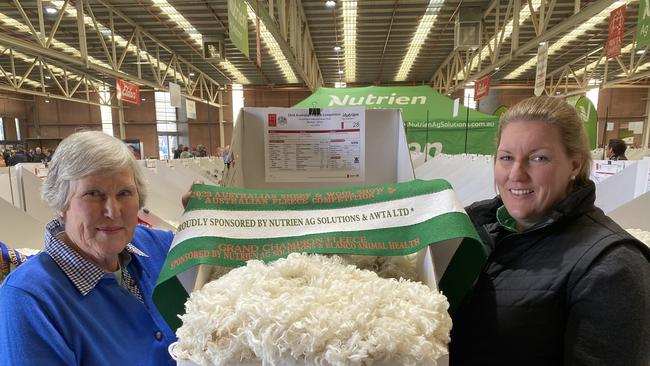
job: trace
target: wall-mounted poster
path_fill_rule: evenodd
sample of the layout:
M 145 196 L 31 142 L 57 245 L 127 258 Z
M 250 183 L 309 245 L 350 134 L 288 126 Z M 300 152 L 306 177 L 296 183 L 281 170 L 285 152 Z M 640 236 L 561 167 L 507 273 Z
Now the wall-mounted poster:
M 143 148 L 142 142 L 140 140 L 136 139 L 131 139 L 133 140 L 123 140 L 131 150 L 137 160 L 141 160 L 144 153 Z

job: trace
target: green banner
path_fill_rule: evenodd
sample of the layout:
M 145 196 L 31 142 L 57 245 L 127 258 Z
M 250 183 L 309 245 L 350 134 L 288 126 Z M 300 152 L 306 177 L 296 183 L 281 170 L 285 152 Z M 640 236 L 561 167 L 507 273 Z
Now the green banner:
M 497 117 L 501 118 L 499 117 L 506 112 L 507 112 L 508 108 L 507 106 L 502 105 L 498 107 L 493 114 Z
M 480 112 L 460 106 L 458 116 L 453 116 L 453 101 L 428 86 L 390 87 L 369 86 L 357 88 L 321 88 L 309 97 L 293 107 L 300 108 L 311 108 L 315 105 L 320 108 L 337 108 L 349 106 L 363 106 L 367 108 L 400 109 L 405 126 L 410 150 L 427 151 L 432 157 L 437 153 L 457 154 L 462 153 L 493 154 L 495 150 L 495 135 L 498 117 Z M 372 121 L 368 121 L 368 128 L 372 128 Z
M 246 2 L 241 0 L 228 0 L 228 27 L 229 37 L 234 45 L 248 58 L 249 56 L 248 20 L 247 7 Z
M 639 11 L 637 20 L 636 49 L 647 47 L 650 43 L 650 7 L 648 3 L 649 0 L 640 0 L 639 5 Z
M 591 149 L 595 149 L 597 142 L 597 129 L 598 117 L 596 108 L 591 101 L 585 96 L 575 96 L 567 98 L 567 102 L 571 105 L 573 105 L 584 123 L 587 133 L 589 145 Z
M 161 313 L 175 330 L 180 324 L 177 315 L 184 313 L 183 305 L 193 284 L 181 279 L 202 263 L 228 267 L 244 266 L 247 260 L 261 260 L 266 262 L 285 257 L 294 252 L 329 254 L 343 254 L 391 256 L 412 254 L 428 246 L 458 238 L 460 243 L 449 255 L 451 259 L 438 285 L 450 302 L 450 312 L 454 311 L 473 284 L 486 260 L 486 253 L 467 215 L 447 182 L 442 180 L 423 181 L 416 180 L 406 183 L 338 189 L 282 191 L 249 190 L 202 185 L 195 185 L 154 291 L 153 298 Z

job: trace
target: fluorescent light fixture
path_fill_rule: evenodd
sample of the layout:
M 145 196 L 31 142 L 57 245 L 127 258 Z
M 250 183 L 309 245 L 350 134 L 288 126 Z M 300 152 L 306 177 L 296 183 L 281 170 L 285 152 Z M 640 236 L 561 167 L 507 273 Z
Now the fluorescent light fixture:
M 51 76 L 47 75 L 46 74 L 45 79 L 50 80 L 51 78 Z
M 403 60 L 396 77 L 395 76 L 395 81 L 405 81 L 424 43 L 428 37 L 433 26 L 437 18 L 437 16 L 442 6 L 443 0 L 430 0 L 430 1 L 410 43 L 409 48 Z
M 556 53 L 576 40 L 581 36 L 591 31 L 599 25 L 607 21 L 611 12 L 622 5 L 627 4 L 630 0 L 623 1 L 616 1 L 596 15 L 586 21 L 558 40 L 548 47 L 548 55 L 550 56 Z M 536 65 L 537 59 L 536 55 L 504 77 L 504 79 L 514 79 L 532 70 Z
M 340 46 L 336 46 L 333 48 L 335 52 L 339 52 L 341 51 L 341 47 Z
M 50 100 L 49 99 L 45 99 L 45 103 L 50 103 Z
M 186 32 L 190 36 L 194 43 L 202 48 L 203 46 L 202 34 L 198 30 L 192 26 L 190 22 L 171 5 L 168 1 L 164 0 L 151 0 L 155 7 L 159 8 L 164 14 L 168 16 L 171 21 L 175 23 L 178 27 Z
M 266 46 L 271 56 L 279 66 L 284 76 L 288 83 L 300 83 L 291 66 L 284 55 L 279 45 L 273 36 L 268 30 L 262 21 L 259 22 L 260 30 L 260 36 L 261 40 Z M 253 22 L 255 24 L 256 16 L 250 5 L 247 6 L 248 12 L 248 16 Z
M 356 42 L 357 32 L 356 28 L 357 22 L 357 0 L 342 0 L 343 21 L 344 23 L 343 29 L 344 47 L 345 69 L 345 75 L 346 81 L 355 81 L 356 77 Z
M 342 74 L 345 72 L 342 70 L 338 70 L 338 74 Z
M 336 6 L 336 2 L 333 0 L 329 0 L 325 2 L 325 6 L 329 8 L 332 8 Z
M 641 50 L 637 50 L 636 53 L 637 55 L 641 55 L 641 54 L 645 53 L 645 49 L 639 49 Z
M 53 15 L 57 13 L 58 12 L 56 8 L 51 7 L 47 6 L 49 7 L 45 7 L 45 10 L 46 14 Z
M 190 72 L 189 75 L 190 77 L 194 77 L 195 75 L 195 73 L 194 72 Z

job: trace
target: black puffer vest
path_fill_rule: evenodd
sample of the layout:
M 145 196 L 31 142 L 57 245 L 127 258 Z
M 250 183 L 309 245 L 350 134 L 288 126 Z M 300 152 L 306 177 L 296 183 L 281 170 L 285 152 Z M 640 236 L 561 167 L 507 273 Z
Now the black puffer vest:
M 588 186 L 575 191 L 556 208 L 546 219 L 521 233 L 511 233 L 496 222 L 496 209 L 503 205 L 500 198 L 475 203 L 466 209 L 487 248 L 489 257 L 472 293 L 468 296 L 454 316 L 454 324 L 450 349 L 452 365 L 561 365 L 563 358 L 563 338 L 567 314 L 567 297 L 576 283 L 600 254 L 609 247 L 618 243 L 634 241 L 631 236 L 594 206 L 595 196 L 595 186 L 591 181 Z M 646 256 L 650 261 L 650 250 L 639 242 Z

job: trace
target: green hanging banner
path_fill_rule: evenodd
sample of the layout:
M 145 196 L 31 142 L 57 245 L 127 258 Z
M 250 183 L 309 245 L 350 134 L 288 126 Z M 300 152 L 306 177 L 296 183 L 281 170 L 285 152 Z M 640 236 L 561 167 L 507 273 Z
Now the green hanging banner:
M 249 59 L 248 19 L 247 8 L 246 2 L 241 0 L 228 0 L 228 27 L 229 37 L 233 44 Z
M 304 100 L 294 106 L 296 108 L 311 108 L 315 105 L 320 108 L 338 108 L 350 106 L 361 106 L 367 108 L 400 109 L 405 124 L 409 149 L 428 153 L 433 157 L 436 153 L 457 154 L 465 152 L 465 139 L 467 135 L 467 153 L 493 154 L 495 150 L 495 134 L 498 118 L 469 108 L 469 115 L 466 107 L 460 106 L 458 115 L 453 117 L 454 101 L 439 93 L 428 86 L 396 87 L 386 87 L 370 86 L 357 88 L 321 88 Z M 372 121 L 368 121 L 368 128 L 372 128 Z
M 650 43 L 650 11 L 649 0 L 639 0 L 639 9 L 637 21 L 636 48 L 641 49 L 649 45 Z
M 405 183 L 335 189 L 305 190 L 251 190 L 203 185 L 193 185 L 192 194 L 157 282 L 153 295 L 155 304 L 173 329 L 181 325 L 177 315 L 184 313 L 184 304 L 193 286 L 198 264 L 208 264 L 226 267 L 244 266 L 247 260 L 271 261 L 285 257 L 294 252 L 326 254 L 348 254 L 382 256 L 408 255 L 428 246 L 454 239 L 460 239 L 459 247 L 450 253 L 451 259 L 438 283 L 439 288 L 449 300 L 451 313 L 455 310 L 464 296 L 472 287 L 486 260 L 485 250 L 465 211 L 447 182 L 442 180 L 415 180 Z
M 567 102 L 575 108 L 585 125 L 587 133 L 590 149 L 595 149 L 597 144 L 597 127 L 598 119 L 597 110 L 591 101 L 585 96 L 574 96 L 566 99 Z

